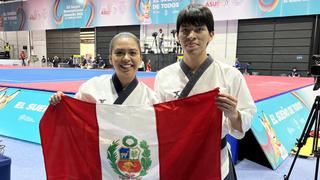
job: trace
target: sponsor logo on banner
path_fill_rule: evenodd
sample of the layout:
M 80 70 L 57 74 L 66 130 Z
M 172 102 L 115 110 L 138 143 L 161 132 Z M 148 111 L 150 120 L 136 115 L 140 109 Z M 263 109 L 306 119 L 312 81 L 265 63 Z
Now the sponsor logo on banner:
M 136 16 L 138 17 L 140 23 L 145 24 L 150 24 L 152 23 L 151 18 L 151 4 L 150 0 L 136 0 L 135 3 Z
M 209 0 L 211 1 L 207 1 L 205 5 L 208 7 L 221 7 L 228 6 L 229 1 L 227 0 Z
M 277 6 L 279 4 L 279 0 L 258 0 L 258 5 L 261 11 L 266 12 L 270 12 L 274 10 Z
M 260 121 L 264 128 L 266 137 L 267 137 L 267 143 L 261 145 L 262 149 L 272 155 L 270 159 L 271 160 L 273 164 L 277 164 L 280 158 L 282 158 L 283 161 L 288 155 L 288 153 L 287 151 L 280 141 L 273 127 L 271 126 L 270 121 L 264 112 L 261 112 L 263 117 L 259 116 Z
M 149 169 L 152 163 L 150 156 L 151 154 L 148 144 L 145 140 L 138 142 L 137 138 L 130 136 L 125 136 L 122 140 L 121 145 L 119 139 L 112 142 L 112 143 L 108 148 L 108 156 L 109 162 L 113 170 L 120 178 L 125 179 L 141 179 L 141 177 L 147 175 Z
M 15 91 L 14 93 L 8 94 L 7 95 L 7 91 L 5 91 L 7 88 L 0 87 L 0 111 L 3 108 L 11 101 L 19 94 L 20 90 Z M 5 92 L 2 92 L 3 91 Z
M 53 10 L 53 16 L 55 24 L 58 25 L 63 24 L 66 20 L 70 21 L 82 19 L 87 18 L 87 20 L 83 21 L 86 23 L 85 27 L 91 27 L 91 25 L 94 19 L 95 9 L 94 3 L 93 0 L 86 0 L 83 2 L 78 2 L 71 4 L 66 4 L 68 3 L 63 1 L 57 0 L 55 0 Z M 59 11 L 59 10 L 60 5 L 62 10 Z

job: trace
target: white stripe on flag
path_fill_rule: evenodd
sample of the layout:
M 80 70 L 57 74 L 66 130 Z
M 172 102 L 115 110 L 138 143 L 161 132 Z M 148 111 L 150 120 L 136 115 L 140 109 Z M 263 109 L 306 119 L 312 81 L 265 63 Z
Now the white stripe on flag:
M 113 164 L 115 168 L 119 170 L 120 173 L 125 174 L 129 174 L 134 177 L 139 176 L 143 170 L 146 170 L 146 175 L 140 176 L 144 179 L 154 180 L 159 179 L 159 163 L 158 142 L 155 113 L 153 106 L 123 106 L 108 105 L 102 104 L 104 105 L 96 105 L 97 119 L 100 130 L 99 131 L 99 145 L 101 160 L 102 174 L 103 180 L 120 179 L 120 175 L 112 167 L 110 157 L 108 160 L 108 154 L 115 158 L 110 152 L 117 154 L 117 159 Z M 127 164 L 121 168 L 118 166 L 120 154 L 119 150 L 121 147 L 125 152 L 130 151 L 130 156 L 128 156 L 124 153 L 122 157 Z M 141 159 L 143 156 L 144 158 L 152 161 L 151 165 L 141 165 Z M 118 140 L 119 145 L 115 145 L 112 147 L 117 147 L 115 151 L 108 147 Z M 140 163 L 141 167 L 139 172 L 135 173 L 137 165 L 132 160 L 135 162 Z M 148 144 L 147 148 L 142 145 L 142 148 L 140 143 L 144 140 Z M 131 173 L 126 172 L 123 167 L 133 170 Z M 152 151 L 148 157 L 148 150 Z M 139 154 L 136 157 L 135 154 Z

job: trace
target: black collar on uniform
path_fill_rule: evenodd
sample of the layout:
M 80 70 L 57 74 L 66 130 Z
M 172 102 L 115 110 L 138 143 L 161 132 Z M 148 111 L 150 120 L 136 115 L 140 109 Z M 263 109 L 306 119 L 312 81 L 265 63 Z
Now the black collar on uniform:
M 181 92 L 179 96 L 179 98 L 187 97 L 196 83 L 209 66 L 212 64 L 213 60 L 210 55 L 206 59 L 200 66 L 196 71 L 194 74 L 191 69 L 182 61 L 180 62 L 180 66 L 182 70 L 188 78 L 189 80 L 187 84 L 185 86 Z
M 200 75 L 201 76 L 204 71 L 210 66 L 213 61 L 213 59 L 209 54 L 208 57 L 206 59 L 200 66 L 194 74 L 191 69 L 189 67 L 183 60 L 181 61 L 180 62 L 180 66 L 185 75 L 187 76 L 190 81 L 191 77 L 195 75 L 196 74 Z
M 114 104 L 122 104 L 135 88 L 138 84 L 138 81 L 136 77 L 132 80 L 126 88 L 123 88 L 119 79 L 116 74 L 113 74 L 112 79 L 112 81 L 116 90 L 117 94 L 118 94 L 118 98 L 115 100 Z
M 113 74 L 112 77 L 112 81 L 116 90 L 116 91 L 118 95 L 120 91 L 121 92 L 123 88 L 119 79 L 116 74 Z

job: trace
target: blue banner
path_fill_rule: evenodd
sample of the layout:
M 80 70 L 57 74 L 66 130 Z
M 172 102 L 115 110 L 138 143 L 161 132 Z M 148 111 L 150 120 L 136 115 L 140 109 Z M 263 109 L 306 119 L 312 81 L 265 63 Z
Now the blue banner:
M 39 122 L 49 104 L 48 100 L 53 93 L 53 92 L 40 91 L 23 89 L 14 88 L 0 87 L 0 134 L 6 136 L 24 140 L 36 143 L 40 143 L 39 130 Z
M 176 22 L 176 16 L 177 18 L 179 12 L 188 5 L 190 4 L 190 1 L 188 0 L 153 0 L 152 3 L 152 12 L 151 16 L 152 20 L 152 24 L 170 24 L 168 23 L 175 24 Z
M 256 104 L 258 109 L 257 113 L 254 117 L 251 129 L 267 158 L 273 169 L 276 169 L 283 161 L 291 151 L 291 150 L 295 145 L 296 141 L 300 136 L 307 120 L 309 113 L 309 105 L 301 98 L 297 94 L 297 92 L 303 93 L 310 92 L 310 87 L 306 87 L 301 90 L 292 93 L 288 93 L 262 101 L 261 101 Z
M 256 16 L 257 18 L 264 17 L 276 17 L 291 16 L 308 15 L 315 14 L 319 14 L 320 12 L 320 1 L 318 0 L 259 0 L 257 1 L 253 1 L 256 3 L 254 7 L 257 7 L 257 12 Z

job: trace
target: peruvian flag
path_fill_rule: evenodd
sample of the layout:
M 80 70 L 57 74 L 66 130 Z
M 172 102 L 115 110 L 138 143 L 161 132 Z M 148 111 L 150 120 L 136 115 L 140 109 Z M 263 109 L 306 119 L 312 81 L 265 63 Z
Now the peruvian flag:
M 158 179 L 165 180 L 221 180 L 220 159 L 221 129 L 222 113 L 216 106 L 215 98 L 219 92 L 217 89 L 209 92 L 177 100 L 154 105 L 136 106 L 112 105 L 87 103 L 64 95 L 60 104 L 53 106 L 49 106 L 40 123 L 40 132 L 47 176 L 48 180 L 56 179 L 61 180 L 65 179 L 88 180 L 107 180 L 142 179 L 154 180 Z

